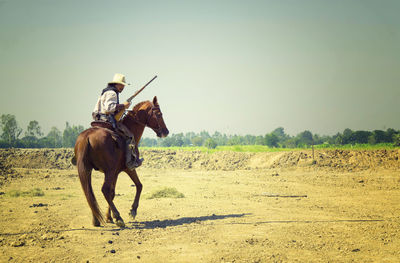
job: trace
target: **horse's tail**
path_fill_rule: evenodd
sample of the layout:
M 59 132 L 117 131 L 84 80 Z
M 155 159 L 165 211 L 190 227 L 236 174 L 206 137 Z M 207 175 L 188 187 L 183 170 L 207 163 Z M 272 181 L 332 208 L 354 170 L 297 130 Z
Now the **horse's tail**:
M 83 190 L 94 217 L 98 219 L 100 223 L 105 224 L 104 218 L 101 212 L 94 194 L 91 183 L 91 175 L 92 167 L 88 159 L 89 157 L 90 145 L 88 136 L 85 139 L 81 140 L 78 139 L 75 148 L 75 158 L 78 170 L 78 172 L 81 184 Z

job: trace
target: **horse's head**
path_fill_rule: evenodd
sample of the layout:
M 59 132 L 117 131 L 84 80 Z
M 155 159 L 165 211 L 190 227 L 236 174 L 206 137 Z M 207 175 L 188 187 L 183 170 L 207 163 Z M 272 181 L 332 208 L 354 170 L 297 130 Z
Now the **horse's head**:
M 157 136 L 162 138 L 168 136 L 169 132 L 165 124 L 160 107 L 157 100 L 156 95 L 153 99 L 153 102 L 147 101 L 142 102 L 135 105 L 132 111 L 128 111 L 128 118 L 124 118 L 124 124 L 128 126 L 133 126 L 134 122 L 139 124 L 150 128 L 155 132 Z

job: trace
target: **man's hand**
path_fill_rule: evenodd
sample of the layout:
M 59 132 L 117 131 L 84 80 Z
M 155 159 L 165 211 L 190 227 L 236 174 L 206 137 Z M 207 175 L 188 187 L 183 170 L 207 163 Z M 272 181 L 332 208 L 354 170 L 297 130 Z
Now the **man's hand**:
M 123 103 L 126 110 L 127 109 L 130 107 L 131 103 L 126 101 L 126 102 Z

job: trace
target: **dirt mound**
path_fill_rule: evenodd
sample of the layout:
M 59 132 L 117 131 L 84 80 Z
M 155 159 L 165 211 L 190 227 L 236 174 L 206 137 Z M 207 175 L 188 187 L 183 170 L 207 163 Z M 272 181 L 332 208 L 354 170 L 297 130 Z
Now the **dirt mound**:
M 224 170 L 228 171 L 235 170 L 265 169 L 288 168 L 303 167 L 336 169 L 342 171 L 358 171 L 381 168 L 386 169 L 400 169 L 400 150 L 374 150 L 370 151 L 336 150 L 316 150 L 313 159 L 311 151 L 276 152 L 262 153 L 224 152 L 208 153 L 197 151 L 155 150 L 150 149 L 141 151 L 141 156 L 145 159 L 142 168 L 167 169 L 191 169 L 214 170 Z M 73 156 L 73 149 L 6 149 L 0 151 L 2 170 L 4 174 L 11 173 L 11 167 L 28 168 L 69 169 L 75 169 L 70 160 Z
M 270 168 L 280 168 L 299 167 L 314 166 L 324 168 L 329 168 L 347 171 L 361 171 L 369 169 L 375 169 L 379 168 L 388 169 L 400 169 L 400 164 L 399 160 L 400 156 L 400 150 L 381 150 L 365 151 L 342 150 L 321 150 L 315 151 L 313 162 L 312 151 L 305 151 L 291 152 L 284 154 L 273 163 Z
M 0 154 L 0 186 L 4 184 L 3 183 L 12 179 L 20 176 L 12 167 L 6 160 L 8 155 L 7 151 L 1 151 Z
M 5 157 L 5 160 L 7 164 L 17 168 L 29 168 L 38 169 L 42 168 L 57 169 L 71 169 L 75 167 L 71 163 L 71 159 L 73 156 L 73 149 L 66 148 L 68 149 L 61 148 L 63 149 L 5 149 L 0 151 L 0 155 Z
M 190 169 L 192 168 L 210 170 L 226 170 L 249 169 L 248 164 L 249 160 L 254 156 L 254 153 L 223 152 L 218 152 L 210 154 L 198 151 L 185 151 L 163 150 L 144 150 L 141 154 L 145 161 L 143 164 L 143 168 L 167 168 Z

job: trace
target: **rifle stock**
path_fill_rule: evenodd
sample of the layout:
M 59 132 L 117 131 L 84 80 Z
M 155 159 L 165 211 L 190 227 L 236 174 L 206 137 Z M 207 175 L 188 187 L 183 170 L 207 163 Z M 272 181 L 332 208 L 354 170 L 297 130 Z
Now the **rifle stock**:
M 127 102 L 131 102 L 133 99 L 134 98 L 147 86 L 157 77 L 157 75 L 155 76 L 147 83 L 133 95 L 127 99 Z M 120 120 L 122 116 L 125 111 L 126 110 L 122 110 L 118 112 L 117 112 L 114 116 L 117 122 L 118 121 Z

